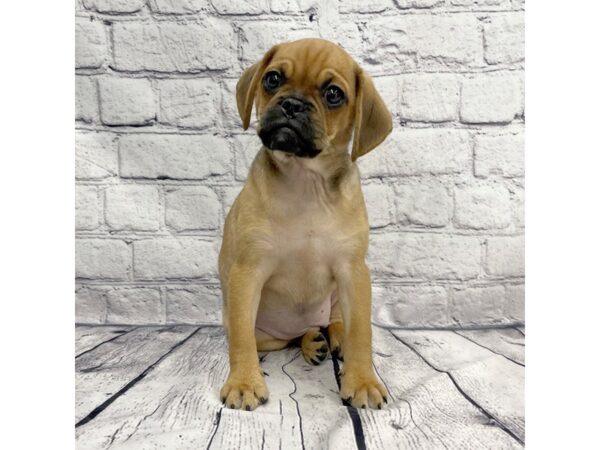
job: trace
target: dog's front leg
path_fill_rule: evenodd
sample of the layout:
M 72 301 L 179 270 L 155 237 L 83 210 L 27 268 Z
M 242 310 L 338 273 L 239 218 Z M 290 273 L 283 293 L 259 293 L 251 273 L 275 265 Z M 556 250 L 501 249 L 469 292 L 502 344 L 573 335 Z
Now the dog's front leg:
M 230 372 L 227 380 L 220 392 L 220 398 L 229 408 L 240 408 L 253 411 L 258 405 L 266 402 L 269 394 L 262 372 L 259 365 L 254 329 L 263 281 L 256 266 L 235 264 L 230 269 L 227 291 L 227 304 L 226 323 L 229 345 L 229 352 Z
M 359 408 L 382 408 L 383 402 L 387 402 L 387 390 L 379 381 L 374 372 L 372 361 L 371 298 L 371 286 L 369 270 L 364 259 L 360 258 L 339 268 L 336 272 L 339 300 L 341 304 L 345 330 L 344 339 L 344 362 L 342 372 L 340 396 L 353 406 Z

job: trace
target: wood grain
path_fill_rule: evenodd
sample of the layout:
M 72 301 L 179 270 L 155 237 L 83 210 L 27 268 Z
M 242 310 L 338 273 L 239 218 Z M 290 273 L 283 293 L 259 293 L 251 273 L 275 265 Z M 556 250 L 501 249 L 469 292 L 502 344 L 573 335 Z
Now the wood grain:
M 374 365 L 390 392 L 390 402 L 384 410 L 354 410 L 341 405 L 331 358 L 316 366 L 307 365 L 296 347 L 260 355 L 271 395 L 267 404 L 253 412 L 225 409 L 218 400 L 218 392 L 228 373 L 227 345 L 223 329 L 180 326 L 139 328 L 100 346 L 77 359 L 77 417 L 83 417 L 106 398 L 113 399 L 97 416 L 76 428 L 77 449 L 233 448 L 254 449 L 358 449 L 357 442 L 369 449 L 489 449 L 520 448 L 524 429 L 522 402 L 522 367 L 454 332 L 417 331 L 403 332 L 373 328 Z M 487 331 L 468 334 L 498 352 L 507 351 L 498 334 Z M 80 330 L 89 336 L 93 329 Z M 106 334 L 98 327 L 99 334 L 106 338 Z
M 517 330 L 512 328 L 505 328 L 503 329 L 475 330 L 463 331 L 455 331 L 460 335 L 495 353 L 503 356 L 519 365 L 525 365 L 525 338 L 523 334 Z
M 75 327 L 75 354 L 78 356 L 85 352 L 87 352 L 106 341 L 113 339 L 125 333 L 129 332 L 136 328 L 129 326 L 82 326 L 84 325 Z
M 132 331 L 100 346 L 76 359 L 76 422 L 82 420 L 96 408 L 125 386 L 130 381 L 140 374 L 162 355 L 169 351 L 171 347 L 194 331 L 195 327 L 183 326 L 176 327 L 142 327 Z
M 521 442 L 524 442 L 525 433 L 524 422 L 524 368 L 474 343 L 451 331 L 432 331 L 404 332 L 394 330 L 393 334 L 408 345 L 436 370 L 447 373 L 461 392 L 508 432 Z
M 227 354 L 223 330 L 219 328 L 205 328 L 198 331 L 184 344 L 175 349 L 149 373 L 93 420 L 76 430 L 77 447 L 81 449 L 130 448 L 205 448 L 217 425 L 215 420 L 221 407 L 217 392 L 227 373 Z M 187 333 L 193 333 L 196 328 L 184 327 Z M 153 340 L 157 336 L 148 336 L 148 340 Z
M 490 424 L 489 418 L 463 396 L 455 387 L 452 381 L 446 374 L 438 372 L 427 364 L 409 348 L 396 339 L 390 331 L 374 327 L 373 331 L 374 353 L 374 366 L 388 388 L 391 401 L 384 411 L 361 410 L 360 414 L 365 432 L 367 448 L 388 449 L 392 448 L 407 449 L 428 449 L 449 448 L 464 449 L 503 448 L 522 448 L 521 444 L 501 429 Z

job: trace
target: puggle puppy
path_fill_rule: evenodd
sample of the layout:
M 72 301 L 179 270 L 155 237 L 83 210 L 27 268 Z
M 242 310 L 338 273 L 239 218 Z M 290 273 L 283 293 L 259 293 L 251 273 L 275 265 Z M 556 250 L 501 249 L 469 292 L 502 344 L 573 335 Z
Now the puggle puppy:
M 382 408 L 388 394 L 373 371 L 371 344 L 371 286 L 369 270 L 365 262 L 369 236 L 369 228 L 356 160 L 379 145 L 392 130 L 392 118 L 371 79 L 341 46 L 319 39 L 303 39 L 274 46 L 261 59 L 242 73 L 236 89 L 237 106 L 245 129 L 249 126 L 254 103 L 259 118 L 258 134 L 263 144 L 252 163 L 246 183 L 227 215 L 219 258 L 219 273 L 224 301 L 224 324 L 228 334 L 230 373 L 220 392 L 221 400 L 229 407 L 250 410 L 267 401 L 269 394 L 256 352 L 280 350 L 299 337 L 302 354 L 308 363 L 318 364 L 325 359 L 329 351 L 343 358 L 340 396 L 354 407 Z M 328 327 L 330 349 L 320 329 Z

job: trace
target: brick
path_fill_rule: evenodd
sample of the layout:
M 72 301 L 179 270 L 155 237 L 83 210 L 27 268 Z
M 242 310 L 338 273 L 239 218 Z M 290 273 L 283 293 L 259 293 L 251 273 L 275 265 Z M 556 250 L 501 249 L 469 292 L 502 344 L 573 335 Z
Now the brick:
M 444 3 L 444 0 L 396 0 L 396 4 L 397 4 L 399 8 L 403 9 L 414 8 L 428 8 L 432 7 L 437 6 Z
M 524 188 L 516 187 L 511 194 L 511 201 L 513 205 L 513 220 L 516 226 L 521 228 L 525 226 L 525 204 L 524 206 L 525 198 Z
M 89 123 L 98 121 L 99 116 L 97 86 L 94 77 L 76 76 L 75 79 L 75 120 L 80 120 Z
M 205 128 L 214 127 L 217 123 L 217 119 L 221 114 L 219 110 L 220 104 L 220 86 L 210 79 L 185 79 L 183 80 L 161 80 L 157 83 L 160 101 L 160 108 L 158 118 L 159 122 L 180 127 L 199 128 Z
M 524 276 L 525 270 L 525 261 L 524 256 L 525 244 L 523 236 L 503 236 L 489 238 L 487 242 L 487 246 L 486 269 L 489 274 L 497 276 L 519 277 Z
M 213 325 L 218 325 L 222 324 L 221 310 L 222 310 L 221 290 L 218 286 L 199 286 L 192 287 L 168 289 L 166 295 L 167 323 L 184 323 L 202 325 L 208 324 Z
M 394 210 L 394 193 L 393 186 L 386 184 L 369 184 L 362 187 L 363 192 L 368 214 L 369 224 L 371 228 L 385 227 L 395 221 Z
M 399 111 L 399 101 L 401 85 L 401 80 L 394 76 L 380 76 L 373 79 L 375 87 L 384 100 L 385 104 L 393 115 L 397 115 Z
M 461 104 L 460 111 L 461 121 L 467 123 L 510 123 L 520 111 L 521 107 L 520 82 L 518 76 L 513 74 L 480 74 L 472 78 L 463 81 L 461 92 Z
M 498 174 L 507 177 L 520 177 L 524 176 L 524 135 L 521 131 L 517 133 L 503 134 L 491 136 L 487 135 L 475 136 L 474 167 L 474 172 L 476 177 L 487 177 L 491 174 Z
M 353 21 L 343 21 L 340 23 L 336 23 L 334 27 L 335 37 L 330 39 L 335 42 L 343 48 L 356 59 L 358 63 L 364 66 L 367 61 L 361 60 L 363 56 L 365 43 L 363 40 L 362 36 L 357 24 Z
M 241 185 L 226 186 L 221 189 L 222 193 L 221 198 L 222 198 L 224 217 L 226 216 L 238 195 L 239 195 L 244 185 L 240 184 Z
M 459 14 L 447 15 L 434 15 L 417 14 L 401 16 L 401 20 L 397 17 L 383 17 L 367 22 L 363 30 L 364 50 L 364 58 L 368 60 L 383 71 L 390 70 L 397 72 L 400 68 L 406 68 L 404 60 L 407 56 L 416 56 L 423 68 L 445 66 L 449 64 L 457 64 L 471 66 L 481 66 L 483 62 L 483 52 L 478 20 L 474 15 Z
M 116 136 L 110 133 L 101 133 L 76 131 L 75 138 L 75 157 L 76 155 L 75 168 L 76 178 L 79 180 L 101 180 L 116 176 L 118 173 L 118 167 L 117 140 Z
M 98 228 L 100 220 L 99 210 L 98 191 L 96 187 L 88 186 L 76 186 L 75 193 L 75 206 L 76 228 L 78 230 L 94 230 Z
M 113 24 L 113 34 L 115 67 L 119 70 L 127 70 L 131 71 L 150 70 L 162 72 L 196 72 L 206 70 L 222 70 L 232 68 L 236 63 L 237 41 L 230 24 L 221 20 L 209 18 L 198 22 L 184 24 L 161 21 L 140 23 L 130 22 L 121 22 Z
M 253 133 L 254 134 L 235 135 L 233 140 L 235 167 L 235 176 L 236 180 L 244 181 L 247 177 L 252 163 L 262 146 L 261 142 L 257 135 Z
M 108 51 L 106 31 L 104 25 L 99 20 L 91 20 L 87 18 L 78 18 L 76 21 L 75 38 L 75 58 L 76 68 L 96 68 L 100 67 L 106 62 L 108 55 Z
M 146 0 L 82 0 L 85 8 L 99 12 L 106 13 L 131 13 L 136 12 L 143 8 Z
M 379 324 L 391 326 L 416 327 L 449 326 L 448 315 L 448 296 L 445 288 L 438 286 L 409 286 L 379 285 L 375 284 L 373 288 L 373 321 Z
M 398 217 L 401 222 L 406 222 L 417 225 L 432 227 L 441 227 L 446 226 L 449 222 L 452 214 L 453 202 L 452 198 L 444 184 L 436 181 L 424 181 L 408 184 L 396 185 L 395 206 Z
M 524 27 L 524 15 L 520 12 L 517 13 L 493 14 L 489 23 L 484 24 L 484 51 L 485 59 L 488 64 L 509 64 L 523 61 L 525 56 Z
M 134 274 L 136 279 L 144 280 L 165 279 L 180 279 L 197 278 L 212 279 L 216 276 L 217 264 L 217 248 L 214 242 L 210 242 L 196 238 L 186 237 L 179 238 L 157 238 L 141 240 L 134 242 Z
M 525 286 L 522 284 L 518 285 L 506 285 L 506 295 L 504 316 L 512 320 L 521 322 L 525 322 Z
M 255 22 L 245 22 L 240 25 L 240 33 L 241 59 L 244 65 L 243 68 L 260 60 L 263 56 L 273 45 L 286 41 L 292 41 L 303 38 L 312 37 L 319 37 L 316 28 L 312 30 L 303 25 L 296 23 L 265 21 Z
M 88 279 L 128 280 L 131 266 L 131 251 L 128 245 L 124 241 L 111 239 L 78 239 L 76 242 L 76 278 Z
M 450 316 L 454 322 L 462 325 L 481 324 L 488 324 L 501 322 L 504 318 L 504 302 L 505 292 L 503 286 L 486 286 L 484 287 L 470 287 L 462 289 L 454 289 L 452 298 Z
M 491 184 L 473 184 L 457 186 L 455 190 L 455 225 L 460 228 L 483 229 L 504 229 L 510 225 L 512 217 L 510 197 L 510 193 L 506 187 L 497 183 Z
M 475 10 L 477 7 L 496 6 L 504 5 L 505 6 L 510 6 L 511 0 L 450 0 L 450 4 L 456 6 L 467 6 Z
M 216 194 L 212 189 L 202 186 L 192 186 L 194 187 L 169 188 L 166 192 L 165 198 L 166 206 L 166 224 L 170 227 L 178 231 L 197 230 L 213 230 L 219 228 L 221 213 L 221 205 Z
M 306 12 L 311 9 L 319 9 L 320 4 L 319 0 L 270 0 L 270 7 L 272 12 L 281 13 L 289 13 Z
M 222 120 L 223 126 L 227 129 L 231 129 L 237 131 L 242 131 L 242 123 L 236 105 L 236 89 L 237 79 L 226 79 L 222 81 L 221 88 L 221 102 Z M 251 119 L 251 129 L 254 129 L 255 114 L 253 113 Z
M 481 246 L 478 238 L 467 236 L 453 236 L 421 233 L 411 234 L 399 234 L 375 235 L 371 236 L 368 261 L 373 272 L 379 277 L 403 277 L 433 279 L 469 279 L 477 277 L 480 272 Z
M 211 0 L 211 3 L 217 12 L 224 15 L 233 14 L 256 15 L 268 11 L 269 7 L 268 4 L 268 0 L 255 0 L 251 1 L 245 0 Z
M 152 87 L 149 80 L 145 79 L 111 78 L 100 78 L 99 85 L 101 117 L 103 123 L 109 125 L 145 125 L 153 121 L 156 116 L 156 104 Z
M 357 161 L 362 175 L 366 177 L 373 177 L 407 175 L 460 173 L 470 170 L 471 147 L 468 132 L 461 130 L 436 129 L 395 129 L 382 145 Z
M 400 118 L 413 121 L 436 122 L 453 121 L 458 119 L 458 109 L 460 98 L 460 84 L 458 78 L 453 75 L 426 74 L 428 75 L 422 75 L 410 76 L 404 80 L 403 85 L 400 103 Z
M 393 8 L 393 4 L 392 0 L 346 0 L 341 2 L 339 6 L 339 11 L 342 13 L 364 13 L 381 12 Z
M 145 185 L 116 185 L 107 188 L 105 193 L 106 205 L 106 223 L 113 230 L 121 231 L 122 230 L 157 230 L 159 227 L 159 196 L 157 187 Z
M 192 14 L 208 8 L 208 4 L 207 0 L 150 0 L 149 5 L 152 11 L 164 14 Z
M 165 323 L 165 314 L 159 290 L 155 288 L 119 288 L 107 292 L 107 322 L 115 324 L 161 324 Z
M 220 137 L 207 135 L 154 135 L 134 134 L 121 137 L 119 146 L 120 156 L 120 168 L 121 176 L 125 178 L 144 178 L 199 179 L 204 179 L 213 175 L 222 175 L 230 172 L 231 151 L 226 140 Z
M 85 287 L 80 287 L 76 289 L 75 302 L 75 320 L 77 324 L 105 324 L 106 312 L 107 307 L 106 302 L 106 293 L 104 289 L 100 289 Z

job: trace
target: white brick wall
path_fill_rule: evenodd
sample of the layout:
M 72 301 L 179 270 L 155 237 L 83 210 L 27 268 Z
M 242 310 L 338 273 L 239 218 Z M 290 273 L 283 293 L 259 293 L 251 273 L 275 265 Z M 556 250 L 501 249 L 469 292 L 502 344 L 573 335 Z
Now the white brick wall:
M 217 274 L 217 257 L 224 217 L 245 179 L 250 164 L 260 144 L 253 131 L 243 132 L 235 105 L 235 83 L 244 68 L 258 59 L 274 42 L 317 35 L 341 43 L 370 72 L 394 116 L 394 132 L 383 145 L 359 161 L 372 228 L 369 261 L 373 273 L 374 321 L 412 327 L 511 323 L 524 321 L 524 155 L 524 47 L 523 2 L 519 0 L 255 0 L 76 0 L 76 277 L 76 319 L 83 323 L 216 323 L 220 321 L 220 296 Z

